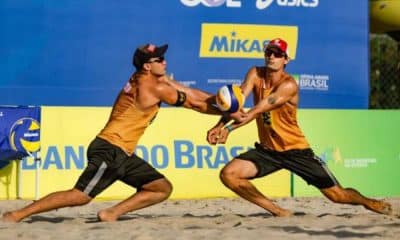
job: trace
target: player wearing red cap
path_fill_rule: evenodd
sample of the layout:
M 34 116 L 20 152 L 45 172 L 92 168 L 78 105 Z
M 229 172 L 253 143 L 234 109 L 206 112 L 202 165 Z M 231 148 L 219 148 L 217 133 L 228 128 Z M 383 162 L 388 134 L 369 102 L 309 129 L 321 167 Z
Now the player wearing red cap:
M 288 44 L 282 39 L 278 38 L 270 41 L 264 50 L 265 66 L 259 67 L 252 67 L 248 72 L 241 86 L 243 92 L 246 97 L 252 92 L 254 97 L 254 105 L 248 112 L 243 121 L 224 126 L 227 122 L 223 117 L 213 128 L 208 131 L 207 140 L 211 144 L 225 143 L 230 132 L 256 119 L 259 139 L 254 148 L 236 157 L 221 170 L 220 177 L 225 186 L 247 200 L 267 210 L 275 216 L 291 216 L 291 211 L 281 208 L 261 193 L 249 180 L 266 176 L 281 169 L 286 169 L 301 177 L 308 183 L 316 187 L 328 198 L 333 202 L 360 205 L 377 213 L 388 214 L 392 212 L 391 205 L 383 201 L 367 198 L 361 195 L 357 190 L 349 188 L 342 188 L 338 182 L 322 160 L 315 155 L 300 128 L 297 119 L 297 111 L 299 100 L 299 93 L 298 86 L 294 79 L 283 70 L 289 61 L 288 52 Z

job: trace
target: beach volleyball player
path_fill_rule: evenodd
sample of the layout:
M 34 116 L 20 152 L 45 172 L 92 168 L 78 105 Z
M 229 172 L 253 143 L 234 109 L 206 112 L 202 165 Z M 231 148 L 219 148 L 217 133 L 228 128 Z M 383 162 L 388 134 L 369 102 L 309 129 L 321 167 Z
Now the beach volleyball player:
M 87 152 L 88 164 L 73 189 L 52 193 L 19 210 L 8 212 L 3 215 L 3 220 L 17 222 L 33 214 L 60 208 L 83 205 L 88 203 L 110 185 L 119 180 L 137 189 L 137 192 L 130 197 L 112 207 L 102 210 L 98 213 L 99 221 L 114 221 L 122 214 L 158 203 L 168 198 L 172 190 L 172 185 L 164 176 L 142 159 L 135 155 L 134 151 L 137 143 L 150 123 L 155 119 L 161 103 L 188 108 L 204 113 L 213 114 L 221 114 L 219 110 L 212 105 L 215 101 L 214 96 L 193 88 L 188 88 L 166 77 L 166 62 L 164 54 L 167 50 L 168 45 L 158 46 L 147 44 L 136 49 L 133 58 L 133 65 L 137 68 L 120 92 L 115 102 L 109 119 L 103 130 L 96 136 L 89 146 Z
M 391 205 L 384 201 L 367 198 L 361 195 L 357 190 L 350 188 L 343 188 L 319 157 L 315 155 L 298 125 L 296 113 L 299 101 L 299 91 L 295 80 L 284 70 L 289 61 L 287 42 L 278 38 L 270 41 L 264 50 L 265 65 L 250 68 L 241 86 L 243 92 L 246 97 L 253 92 L 254 100 L 254 106 L 250 109 L 242 122 L 238 122 L 225 126 L 227 122 L 223 117 L 214 127 L 208 131 L 207 140 L 211 144 L 225 143 L 230 132 L 256 119 L 259 138 L 259 142 L 255 144 L 255 148 L 237 156 L 221 170 L 220 177 L 224 185 L 243 198 L 261 207 L 276 216 L 291 216 L 291 211 L 281 208 L 261 193 L 249 180 L 266 176 L 281 169 L 286 169 L 300 176 L 308 183 L 318 188 L 327 198 L 336 203 L 342 203 L 358 205 L 362 205 L 366 208 L 377 213 L 388 214 L 392 213 Z

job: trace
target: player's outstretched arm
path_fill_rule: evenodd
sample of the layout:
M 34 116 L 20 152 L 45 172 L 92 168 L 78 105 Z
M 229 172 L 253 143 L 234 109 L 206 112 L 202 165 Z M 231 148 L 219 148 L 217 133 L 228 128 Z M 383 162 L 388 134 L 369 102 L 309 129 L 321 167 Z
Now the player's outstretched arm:
M 186 108 L 194 110 L 202 113 L 220 115 L 222 114 L 220 110 L 214 106 L 215 100 L 215 96 L 195 88 L 190 88 L 183 85 L 165 76 L 160 79 L 161 83 L 157 87 L 158 98 L 162 101 L 170 105 L 178 106 L 182 106 Z

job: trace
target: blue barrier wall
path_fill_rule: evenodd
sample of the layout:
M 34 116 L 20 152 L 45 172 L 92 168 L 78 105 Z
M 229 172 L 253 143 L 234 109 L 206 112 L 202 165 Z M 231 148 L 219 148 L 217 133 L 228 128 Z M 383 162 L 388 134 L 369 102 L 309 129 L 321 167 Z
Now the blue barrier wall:
M 131 64 L 132 53 L 137 46 L 147 42 L 159 44 L 170 43 L 170 48 L 167 55 L 169 73 L 185 84 L 212 92 L 224 84 L 241 81 L 250 65 L 263 65 L 262 45 L 275 37 L 283 36 L 289 41 L 292 60 L 287 69 L 299 83 L 301 91 L 301 108 L 368 108 L 368 1 L 358 0 L 344 1 L 296 0 L 163 0 L 135 1 L 130 0 L 112 1 L 99 0 L 95 1 L 3 0 L 0 4 L 0 93 L 2 104 L 72 106 L 110 106 L 119 90 L 134 69 Z

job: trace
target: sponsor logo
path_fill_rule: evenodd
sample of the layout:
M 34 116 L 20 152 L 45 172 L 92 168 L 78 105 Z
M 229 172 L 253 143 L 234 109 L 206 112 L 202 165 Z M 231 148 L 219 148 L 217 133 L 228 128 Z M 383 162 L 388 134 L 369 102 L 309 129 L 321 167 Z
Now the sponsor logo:
M 266 9 L 274 3 L 279 7 L 305 7 L 314 8 L 319 6 L 319 0 L 255 0 L 255 7 L 261 10 Z M 218 7 L 225 6 L 229 8 L 242 8 L 242 0 L 181 0 L 182 4 L 188 7 L 195 7 L 201 5 L 207 7 Z
M 340 149 L 337 147 L 333 147 L 331 148 L 325 149 L 325 151 L 321 153 L 320 157 L 322 161 L 326 162 L 333 161 L 335 165 L 336 164 L 342 165 L 346 168 L 367 168 L 370 164 L 374 164 L 378 162 L 376 158 L 343 158 Z
M 40 125 L 38 121 L 32 118 L 26 117 L 27 118 L 22 118 L 18 120 L 14 123 L 10 129 L 9 140 L 11 147 L 14 151 L 25 152 L 29 154 L 36 152 L 40 149 Z
M 291 59 L 295 59 L 297 45 L 298 31 L 298 26 L 257 25 L 243 24 L 227 24 L 203 23 L 201 27 L 200 57 L 212 57 L 216 58 L 220 57 L 231 58 L 264 58 L 263 51 L 264 46 L 272 39 L 278 37 L 285 39 L 288 43 L 290 50 L 290 55 Z
M 189 7 L 194 7 L 200 4 L 207 7 L 217 7 L 221 6 L 225 4 L 228 7 L 241 7 L 241 0 L 181 0 L 181 3 Z
M 341 152 L 339 148 L 337 147 L 327 148 L 322 154 L 321 152 L 320 158 L 325 162 L 327 162 L 333 160 L 335 164 L 343 163 L 343 160 Z
M 207 83 L 210 84 L 236 84 L 241 85 L 242 81 L 242 79 L 226 79 L 216 78 L 214 79 L 207 79 Z
M 318 6 L 319 4 L 319 0 L 276 0 L 277 5 L 283 7 L 307 7 L 314 8 Z M 272 4 L 273 0 L 258 0 L 256 3 L 257 8 L 260 9 L 264 9 L 268 7 Z
M 251 148 L 243 146 L 220 146 L 198 145 L 189 140 L 182 139 L 173 141 L 171 145 L 167 145 L 161 144 L 149 146 L 141 145 L 137 146 L 135 153 L 141 157 L 155 168 L 160 169 L 170 168 L 185 169 L 202 169 L 206 168 L 213 169 L 218 169 L 224 166 L 234 157 Z M 86 152 L 85 147 L 81 145 L 79 146 L 65 146 L 61 147 L 53 146 L 49 146 L 41 161 L 40 167 L 42 170 L 55 169 L 60 170 L 79 169 L 83 169 L 87 166 Z M 36 164 L 31 158 L 29 161 L 22 161 L 22 170 L 35 170 Z
M 350 159 L 344 159 L 344 167 L 347 168 L 365 168 L 369 166 L 370 164 L 374 164 L 377 163 L 377 159 L 373 158 L 352 158 Z
M 292 74 L 293 78 L 294 78 L 298 85 L 300 90 L 307 90 L 324 91 L 328 91 L 329 89 L 329 75 L 311 74 Z

